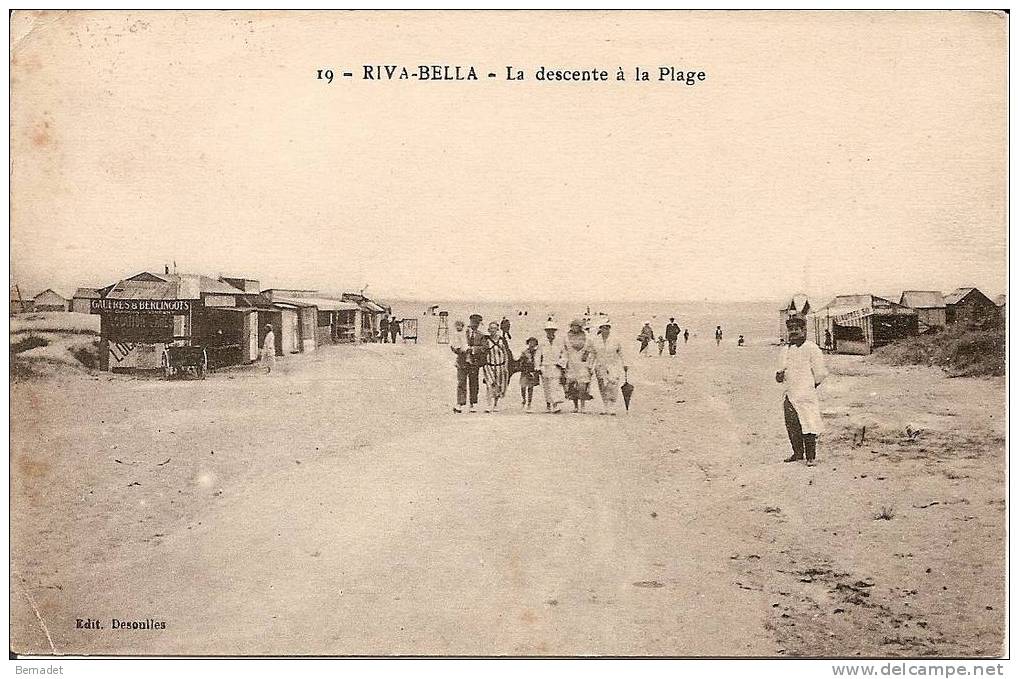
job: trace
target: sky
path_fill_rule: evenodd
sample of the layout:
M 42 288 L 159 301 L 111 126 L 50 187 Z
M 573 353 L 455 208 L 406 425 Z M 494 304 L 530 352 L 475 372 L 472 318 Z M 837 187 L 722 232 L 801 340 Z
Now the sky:
M 12 31 L 11 277 L 28 295 L 51 286 L 64 294 L 177 262 L 178 271 L 258 278 L 264 287 L 366 289 L 371 295 L 421 299 L 778 300 L 803 291 L 812 296 L 978 286 L 992 296 L 1006 290 L 1006 19 L 989 12 L 782 13 L 768 12 L 506 13 L 56 12 L 15 14 Z M 364 64 L 474 64 L 479 82 L 317 80 L 320 67 L 360 74 Z M 603 83 L 537 82 L 536 68 L 605 68 L 613 79 Z M 706 80 L 692 87 L 668 82 L 633 82 L 635 65 L 655 73 L 661 65 L 706 72 Z M 524 83 L 502 79 L 509 65 L 525 70 Z M 620 65 L 628 80 L 614 81 Z

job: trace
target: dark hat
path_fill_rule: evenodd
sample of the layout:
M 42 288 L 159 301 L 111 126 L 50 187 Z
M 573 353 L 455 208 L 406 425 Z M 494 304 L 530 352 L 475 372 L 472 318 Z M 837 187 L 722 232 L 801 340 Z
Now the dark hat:
M 482 320 L 482 316 L 480 314 L 474 313 L 469 316 L 469 320 L 478 320 L 478 321 Z
M 537 338 L 533 337 L 528 337 L 525 343 L 529 344 L 529 343 L 533 342 L 538 343 L 538 342 Z

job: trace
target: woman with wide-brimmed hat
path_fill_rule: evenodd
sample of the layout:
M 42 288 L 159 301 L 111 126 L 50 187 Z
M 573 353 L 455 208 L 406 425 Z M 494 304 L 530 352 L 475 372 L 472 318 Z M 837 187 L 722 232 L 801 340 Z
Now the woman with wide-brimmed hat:
M 598 320 L 598 336 L 591 340 L 594 354 L 593 368 L 603 403 L 602 414 L 610 413 L 615 415 L 617 410 L 617 398 L 620 392 L 620 386 L 628 370 L 628 362 L 625 357 L 621 344 L 617 338 L 611 335 L 611 322 L 607 317 L 603 317 Z
M 566 337 L 564 352 L 565 364 L 566 392 L 567 399 L 572 400 L 574 405 L 574 412 L 584 413 L 586 401 L 592 398 L 590 394 L 590 385 L 594 353 L 593 348 L 587 334 L 584 330 L 584 320 L 579 318 L 571 321 Z

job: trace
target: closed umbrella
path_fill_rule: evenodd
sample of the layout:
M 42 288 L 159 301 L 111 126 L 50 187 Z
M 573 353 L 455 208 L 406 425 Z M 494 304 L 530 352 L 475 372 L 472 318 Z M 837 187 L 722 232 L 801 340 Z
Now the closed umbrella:
M 627 410 L 628 412 L 632 394 L 634 390 L 634 386 L 628 382 L 627 371 L 624 370 L 624 382 L 621 389 L 626 410 Z

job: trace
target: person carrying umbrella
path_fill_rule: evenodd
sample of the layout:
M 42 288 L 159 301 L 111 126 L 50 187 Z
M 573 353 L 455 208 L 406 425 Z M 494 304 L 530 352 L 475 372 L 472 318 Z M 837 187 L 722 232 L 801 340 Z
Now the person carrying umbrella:
M 598 320 L 598 330 L 597 337 L 591 341 L 594 357 L 593 363 L 594 371 L 603 405 L 601 414 L 617 415 L 617 399 L 621 383 L 628 370 L 628 362 L 625 357 L 621 343 L 616 337 L 611 336 L 611 323 L 608 317 L 603 317 Z
M 646 350 L 649 343 L 655 340 L 655 336 L 650 321 L 645 323 L 637 338 L 641 345 L 638 353 L 646 355 Z

